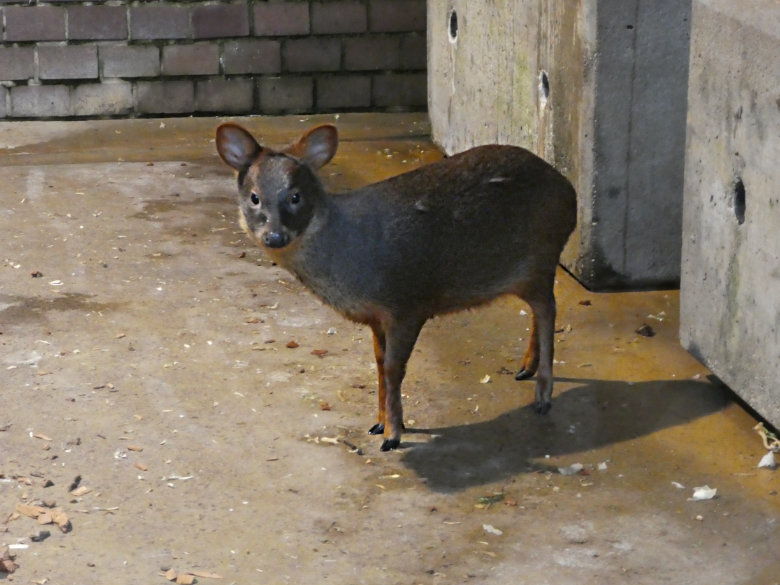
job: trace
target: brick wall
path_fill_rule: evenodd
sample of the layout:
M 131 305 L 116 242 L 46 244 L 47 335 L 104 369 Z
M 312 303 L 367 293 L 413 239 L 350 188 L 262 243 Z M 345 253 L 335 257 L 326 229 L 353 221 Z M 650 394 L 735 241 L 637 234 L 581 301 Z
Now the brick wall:
M 176 115 L 265 114 L 349 111 L 425 109 L 427 101 L 426 76 L 426 0 L 288 0 L 160 1 L 0 0 L 2 31 L 0 42 L 0 119 Z

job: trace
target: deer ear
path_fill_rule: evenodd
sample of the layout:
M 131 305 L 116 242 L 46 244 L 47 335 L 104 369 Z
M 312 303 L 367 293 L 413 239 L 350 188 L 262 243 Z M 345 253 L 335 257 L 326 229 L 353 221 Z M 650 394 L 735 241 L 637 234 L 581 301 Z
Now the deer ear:
M 263 149 L 251 135 L 249 132 L 239 125 L 231 123 L 226 123 L 219 126 L 216 131 L 216 147 L 219 155 L 224 162 L 235 169 L 241 171 L 247 168 L 257 157 Z
M 335 126 L 328 124 L 324 124 L 313 128 L 307 132 L 294 144 L 287 149 L 287 152 L 299 158 L 316 170 L 323 166 L 331 160 L 335 154 L 338 146 L 338 133 Z

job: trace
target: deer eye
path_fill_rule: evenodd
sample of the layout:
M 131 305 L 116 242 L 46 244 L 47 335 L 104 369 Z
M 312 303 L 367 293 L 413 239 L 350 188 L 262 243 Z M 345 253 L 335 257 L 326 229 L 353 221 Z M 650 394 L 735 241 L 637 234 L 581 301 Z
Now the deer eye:
M 289 195 L 289 201 L 292 205 L 296 205 L 300 203 L 301 199 L 300 193 L 296 191 Z
M 250 200 L 253 205 L 259 205 L 260 201 L 259 195 L 254 192 L 252 192 L 250 196 Z

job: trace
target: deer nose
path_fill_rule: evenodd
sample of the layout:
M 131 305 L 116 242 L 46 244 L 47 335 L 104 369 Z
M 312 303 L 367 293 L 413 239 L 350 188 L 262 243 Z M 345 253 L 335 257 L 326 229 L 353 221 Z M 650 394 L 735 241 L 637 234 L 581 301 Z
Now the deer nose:
M 289 236 L 282 232 L 267 232 L 262 236 L 263 244 L 269 248 L 281 248 L 285 246 L 289 243 Z

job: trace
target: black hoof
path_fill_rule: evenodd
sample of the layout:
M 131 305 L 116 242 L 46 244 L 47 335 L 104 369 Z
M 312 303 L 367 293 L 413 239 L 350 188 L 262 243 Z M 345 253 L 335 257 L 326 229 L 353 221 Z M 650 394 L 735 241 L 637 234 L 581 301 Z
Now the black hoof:
M 535 405 L 535 410 L 537 414 L 543 415 L 547 414 L 550 410 L 552 406 L 550 402 L 540 402 L 542 403 L 537 402 Z
M 400 439 L 385 439 L 382 444 L 380 449 L 384 452 L 397 449 L 400 445 Z
M 385 424 L 381 423 L 377 423 L 368 430 L 368 434 L 373 435 L 380 435 L 384 433 Z
M 515 376 L 515 380 L 522 380 L 530 378 L 534 375 L 535 372 L 524 369 L 520 369 Z

